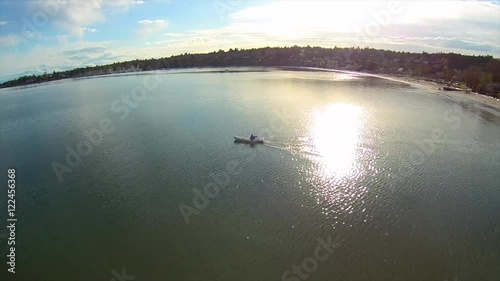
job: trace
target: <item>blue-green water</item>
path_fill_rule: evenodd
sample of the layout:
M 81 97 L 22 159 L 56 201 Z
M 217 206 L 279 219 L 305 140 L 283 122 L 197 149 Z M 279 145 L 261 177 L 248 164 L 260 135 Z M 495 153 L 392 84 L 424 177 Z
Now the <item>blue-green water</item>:
M 6 241 L 1 236 L 2 262 L 2 280 L 110 280 L 123 269 L 137 280 L 452 280 L 498 280 L 500 275 L 500 110 L 497 103 L 485 104 L 472 96 L 452 94 L 359 74 L 262 70 L 235 72 L 161 72 L 65 81 L 23 89 L 0 90 L 0 117 L 1 181 L 6 183 L 7 168 L 16 168 L 17 183 L 16 274 L 7 274 Z M 323 262 L 313 255 L 320 239 L 329 239 L 338 244 Z M 233 135 L 247 136 L 251 133 L 265 136 L 267 144 L 251 146 L 233 143 Z M 2 226 L 7 220 L 6 184 L 0 200 Z M 68 149 L 84 155 L 68 157 Z M 302 266 L 301 273 L 293 272 L 293 265 Z M 54 164 L 58 167 L 62 182 L 54 170 Z M 0 234 L 8 234 L 4 225 Z

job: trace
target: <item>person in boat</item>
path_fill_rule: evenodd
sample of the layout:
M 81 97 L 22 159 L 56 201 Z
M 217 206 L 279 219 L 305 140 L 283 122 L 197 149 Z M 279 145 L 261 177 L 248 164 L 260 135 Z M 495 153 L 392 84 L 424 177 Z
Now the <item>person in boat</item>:
M 252 134 L 251 133 L 250 139 L 251 141 L 255 140 L 255 136 Z

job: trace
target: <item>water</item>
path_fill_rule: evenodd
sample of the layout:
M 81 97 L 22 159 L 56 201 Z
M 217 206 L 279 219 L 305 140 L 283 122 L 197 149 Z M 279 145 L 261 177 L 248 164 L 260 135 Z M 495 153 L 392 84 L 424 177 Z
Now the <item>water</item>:
M 500 113 L 498 106 L 482 104 L 479 99 L 461 94 L 451 94 L 389 80 L 355 74 L 252 69 L 239 72 L 162 72 L 69 81 L 22 89 L 7 89 L 0 92 L 1 181 L 6 182 L 6 168 L 17 168 L 17 255 L 15 280 L 110 280 L 123 270 L 137 280 L 344 280 L 496 280 L 500 277 Z M 247 136 L 251 133 L 265 136 L 266 145 L 233 144 L 233 135 Z M 319 238 L 337 245 L 323 262 L 314 257 Z M 128 105 L 120 99 L 145 83 L 148 87 L 145 99 L 133 100 Z M 52 166 L 55 161 L 72 170 L 63 174 L 61 183 Z M 69 148 L 77 151 L 80 144 L 81 163 L 70 157 L 71 167 L 66 160 Z M 195 208 L 193 198 L 202 207 L 184 218 L 178 206 Z M 211 198 L 195 198 L 193 187 L 203 192 L 205 186 Z M 1 196 L 1 221 L 6 221 L 6 196 Z M 292 273 L 293 265 L 304 266 L 311 272 Z M 93 132 L 96 145 L 81 146 Z M 100 121 L 108 131 L 99 139 Z M 4 254 L 8 247 L 3 238 L 0 248 Z M 214 191 L 216 180 L 224 187 Z M 1 275 L 12 279 L 3 268 Z

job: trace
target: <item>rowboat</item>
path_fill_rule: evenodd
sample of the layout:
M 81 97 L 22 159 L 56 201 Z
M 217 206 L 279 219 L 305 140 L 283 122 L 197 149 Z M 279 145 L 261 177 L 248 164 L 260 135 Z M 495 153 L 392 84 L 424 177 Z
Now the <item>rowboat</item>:
M 257 144 L 263 144 L 264 142 L 264 138 L 261 138 L 257 136 L 255 136 L 254 140 L 252 140 L 248 137 L 246 137 L 234 136 L 235 143 L 236 142 L 242 143 Z

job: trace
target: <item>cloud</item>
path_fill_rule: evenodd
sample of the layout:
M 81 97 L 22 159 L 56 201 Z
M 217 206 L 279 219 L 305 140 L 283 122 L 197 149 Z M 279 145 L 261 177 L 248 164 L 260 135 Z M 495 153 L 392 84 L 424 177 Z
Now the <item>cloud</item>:
M 107 0 L 108 4 L 109 5 L 113 7 L 129 8 L 130 6 L 135 5 L 140 5 L 145 3 L 145 1 L 141 0 Z
M 126 12 L 132 7 L 134 6 L 141 5 L 145 3 L 145 1 L 141 0 L 105 0 L 105 5 L 112 11 L 108 11 L 108 14 L 113 14 L 113 12 L 121 13 Z
M 52 1 L 29 1 L 29 7 L 33 13 L 42 12 L 48 16 L 47 21 L 53 21 L 55 25 L 67 33 L 80 39 L 83 39 L 85 31 L 94 32 L 98 30 L 87 28 L 90 25 L 104 22 L 106 18 L 105 14 L 108 14 L 114 11 L 118 12 L 123 11 L 127 11 L 131 6 L 143 4 L 145 1 L 137 0 L 88 0 L 82 1 L 78 0 L 74 1 L 50 0 Z
M 24 75 L 32 73 L 38 73 L 37 70 L 41 70 L 49 72 L 60 70 L 68 70 L 73 68 L 90 66 L 98 64 L 103 65 L 119 61 L 135 59 L 137 54 L 142 54 L 137 50 L 133 50 L 121 51 L 120 48 L 113 48 L 112 42 L 106 41 L 100 42 L 79 42 L 69 43 L 55 47 L 44 47 L 38 46 L 32 49 L 31 52 L 22 55 L 17 53 L 3 54 L 0 58 L 0 78 L 2 81 L 6 77 L 12 77 L 21 73 L 25 73 Z M 3 67 L 9 64 L 9 68 Z
M 2 26 L 8 24 L 8 22 L 6 21 L 0 21 L 0 26 Z
M 142 20 L 137 23 L 139 23 L 139 27 L 137 31 L 141 36 L 147 36 L 154 33 L 158 33 L 165 29 L 168 25 L 168 21 L 164 20 Z
M 0 46 L 14 46 L 16 45 L 23 40 L 24 40 L 21 36 L 14 34 L 8 34 L 10 35 L 0 37 Z
M 94 33 L 98 31 L 97 29 L 91 28 L 83 28 L 83 30 L 89 32 Z
M 500 18 L 497 16 L 500 9 L 500 4 L 498 3 L 482 1 L 411 1 L 404 3 L 404 9 L 401 17 L 398 18 L 398 22 L 402 22 L 419 23 L 426 19 L 435 19 L 444 20 L 455 19 L 463 20 L 474 19 L 475 21 L 487 23 L 496 22 L 498 25 Z
M 94 52 L 86 53 L 82 53 L 77 55 L 69 56 L 68 59 L 72 61 L 75 64 L 80 66 L 95 65 L 103 65 L 108 64 L 117 60 L 121 59 L 123 56 L 115 54 L 113 51 L 104 51 L 100 53 L 92 53 Z
M 68 41 L 68 36 L 65 34 L 61 34 L 63 35 L 59 35 L 55 38 L 57 38 L 57 42 L 61 44 L 66 44 Z
M 187 35 L 183 33 L 164 33 L 161 35 L 165 36 L 176 37 L 182 37 Z
M 106 19 L 103 13 L 104 3 L 100 0 L 88 0 L 84 1 L 42 1 L 30 2 L 31 8 L 33 10 L 39 10 L 46 11 L 56 25 L 57 26 L 64 31 L 80 39 L 83 39 L 84 33 L 84 27 L 95 23 L 102 22 Z
M 103 46 L 90 46 L 88 47 L 74 49 L 63 51 L 60 53 L 63 55 L 70 56 L 78 54 L 86 54 L 99 53 L 103 52 L 107 50 L 107 48 Z
M 491 53 L 500 54 L 500 46 L 496 45 L 486 42 L 473 42 L 464 40 L 456 39 L 451 39 L 453 40 L 448 40 L 443 42 L 440 46 L 452 48 L 459 50 L 464 50 L 464 49 L 468 50 L 484 52 Z

